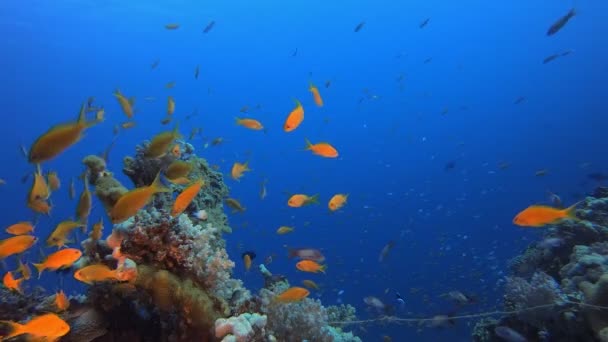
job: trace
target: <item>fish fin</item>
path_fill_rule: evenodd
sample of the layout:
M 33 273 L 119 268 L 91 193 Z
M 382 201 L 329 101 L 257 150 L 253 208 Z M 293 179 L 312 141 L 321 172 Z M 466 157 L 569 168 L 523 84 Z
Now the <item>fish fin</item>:
M 236 124 L 240 124 L 239 123 L 241 119 L 240 117 L 235 117 L 235 120 Z
M 164 192 L 171 192 L 172 190 L 164 185 L 162 182 L 160 174 L 160 172 L 158 172 L 153 182 L 150 186 L 151 187 L 154 189 L 155 193 Z
M 302 107 L 302 106 L 301 102 L 297 99 L 294 99 L 294 101 L 296 105 L 296 107 Z
M 577 216 L 576 215 L 576 207 L 583 201 L 578 201 L 580 202 L 577 202 L 571 206 L 563 210 L 566 215 L 566 217 L 571 219 L 578 220 Z
M 77 123 L 80 124 L 86 125 L 86 105 L 83 103 L 81 106 L 81 107 L 78 118 Z
M 15 322 L 4 320 L 0 321 L 0 322 L 9 326 L 9 331 L 8 335 L 0 337 L 0 342 L 4 339 L 6 339 L 23 334 L 24 325 Z
M 44 265 L 41 263 L 32 263 L 32 264 L 36 269 L 38 273 L 38 278 L 39 280 L 44 269 Z
M 306 137 L 305 139 L 305 144 L 306 142 L 305 150 L 311 150 L 311 148 L 313 145 Z

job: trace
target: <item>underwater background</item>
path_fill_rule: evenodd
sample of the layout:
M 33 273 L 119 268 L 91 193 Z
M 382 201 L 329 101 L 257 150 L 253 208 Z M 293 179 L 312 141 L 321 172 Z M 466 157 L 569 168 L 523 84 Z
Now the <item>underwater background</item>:
M 502 310 L 505 278 L 510 276 L 509 261 L 546 235 L 546 228 L 521 228 L 512 223 L 514 215 L 532 204 L 552 204 L 548 194 L 557 194 L 566 207 L 583 200 L 608 179 L 606 158 L 608 47 L 606 43 L 608 3 L 604 1 L 414 1 L 131 1 L 3 1 L 0 5 L 0 53 L 2 122 L 0 136 L 5 153 L 0 154 L 2 225 L 35 220 L 38 243 L 24 255 L 32 263 L 57 250 L 44 247 L 44 239 L 60 221 L 74 217 L 75 200 L 70 200 L 67 189 L 70 179 L 75 177 L 77 193 L 82 192 L 82 159 L 112 146 L 106 165 L 129 190 L 135 186 L 121 171 L 124 157 L 135 154 L 135 146 L 178 123 L 180 131 L 199 157 L 219 167 L 230 194 L 247 208 L 242 214 L 225 211 L 233 233 L 223 235 L 229 257 L 236 263 L 232 275 L 253 293 L 266 285 L 256 265 L 263 264 L 295 285 L 312 278 L 321 288 L 309 295 L 326 305 L 349 304 L 357 308 L 357 319 L 375 319 L 384 315 L 413 318 L 462 315 Z M 63 188 L 52 196 L 52 214 L 35 218 L 25 201 L 32 180 L 19 181 L 36 170 L 18 146 L 28 147 L 51 126 L 76 119 L 80 105 L 90 97 L 105 110 L 105 121 L 86 130 L 82 139 L 59 157 L 44 163 L 44 169 L 58 172 Z M 361 323 L 344 327 L 363 340 L 469 341 L 476 321 L 464 319 L 445 326 Z M 69 272 L 49 273 L 38 280 L 36 276 L 24 283 L 25 292 L 39 285 L 52 294 L 61 288 L 70 296 L 86 293 L 88 286 L 75 280 Z M 314 247 L 325 254 L 326 273 L 307 274 L 296 269 L 287 248 Z M 114 132 L 127 119 L 113 94 L 116 89 L 136 98 L 135 127 Z M 282 126 L 296 98 L 305 107 L 305 120 L 296 131 L 285 133 Z M 339 158 L 321 158 L 306 150 L 305 140 L 329 142 L 339 150 Z M 319 194 L 320 203 L 292 209 L 285 202 L 295 193 Z M 548 37 L 546 29 L 575 6 L 577 14 L 557 33 Z M 94 199 L 90 223 L 105 218 L 105 237 L 112 229 L 103 206 Z M 235 125 L 235 117 L 252 117 L 264 123 L 264 131 L 254 131 Z M 349 194 L 346 206 L 332 213 L 326 203 L 336 193 Z M 229 176 L 234 162 L 247 162 L 251 169 L 238 182 Z M 456 290 L 475 300 L 461 307 L 445 296 Z M 167 95 L 176 99 L 172 123 L 164 127 Z M 308 88 L 311 82 L 318 87 L 325 105 L 316 107 Z M 247 251 L 255 252 L 254 267 L 247 271 L 240 256 Z M 365 302 L 371 295 L 385 304 L 381 311 Z M 4 271 L 16 269 L 16 258 L 7 258 Z M 290 234 L 277 235 L 279 226 L 296 227 Z M 87 238 L 80 232 L 74 232 L 74 245 Z M 380 261 L 381 250 L 390 243 L 392 247 Z M 187 140 L 189 131 L 200 128 L 200 132 Z M 180 24 L 178 29 L 166 29 L 170 23 Z M 260 199 L 262 186 L 268 193 Z

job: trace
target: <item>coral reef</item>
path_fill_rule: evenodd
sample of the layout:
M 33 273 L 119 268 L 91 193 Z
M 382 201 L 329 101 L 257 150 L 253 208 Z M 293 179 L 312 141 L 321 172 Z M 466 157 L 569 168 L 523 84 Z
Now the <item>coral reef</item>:
M 608 188 L 599 188 L 578 205 L 577 216 L 578 220 L 565 220 L 547 229 L 542 240 L 529 246 L 524 253 L 513 260 L 510 266 L 513 276 L 506 278 L 504 302 L 505 309 L 518 311 L 518 314 L 502 317 L 497 320 L 485 320 L 478 322 L 473 333 L 473 340 L 478 341 L 502 341 L 495 331 L 503 332 L 511 329 L 530 340 L 573 341 L 608 341 L 608 312 L 604 309 L 598 309 L 597 306 L 608 307 Z M 528 310 L 523 310 L 538 305 L 550 305 L 550 307 Z
M 245 313 L 238 316 L 234 316 L 227 319 L 221 318 L 215 321 L 215 333 L 217 338 L 222 338 L 222 342 L 240 342 L 255 341 L 263 339 L 265 335 L 264 328 L 267 322 L 267 317 L 263 315 Z

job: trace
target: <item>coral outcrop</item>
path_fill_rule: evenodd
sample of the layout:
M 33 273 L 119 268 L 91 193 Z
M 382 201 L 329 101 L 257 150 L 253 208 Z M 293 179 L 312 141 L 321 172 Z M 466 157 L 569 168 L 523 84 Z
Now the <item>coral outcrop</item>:
M 495 333 L 495 327 L 503 327 L 497 331 L 515 330 L 529 340 L 566 341 L 608 341 L 608 260 L 608 188 L 597 188 L 593 194 L 578 205 L 577 220 L 566 220 L 552 227 L 546 229 L 546 233 L 540 242 L 530 245 L 522 255 L 515 258 L 511 263 L 512 276 L 507 278 L 505 285 L 505 309 L 517 311 L 517 314 L 503 317 L 497 320 L 484 320 L 479 322 L 474 330 L 473 337 L 475 341 L 502 341 Z M 548 306 L 546 307 L 530 310 L 533 306 Z

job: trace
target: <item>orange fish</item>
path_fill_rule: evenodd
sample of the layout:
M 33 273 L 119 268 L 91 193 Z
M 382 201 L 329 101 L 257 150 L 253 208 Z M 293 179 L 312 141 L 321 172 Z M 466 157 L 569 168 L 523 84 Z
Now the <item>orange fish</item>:
M 264 128 L 262 124 L 257 120 L 249 118 L 238 118 L 237 116 L 236 120 L 236 124 L 253 130 L 261 130 Z
M 59 189 L 61 184 L 60 180 L 56 172 L 49 172 L 47 175 L 47 179 L 49 188 L 51 192 L 53 192 Z
M 338 152 L 333 146 L 328 143 L 324 142 L 313 144 L 307 139 L 306 140 L 306 150 L 310 150 L 311 151 L 315 154 L 323 157 L 330 158 L 337 158 L 338 156 Z
M 3 282 L 4 286 L 10 290 L 22 293 L 21 287 L 20 287 L 22 282 L 24 279 L 23 278 L 19 279 L 15 279 L 10 271 L 5 274 L 3 278 Z
M 63 291 L 64 290 L 60 290 L 60 291 L 56 293 L 54 302 L 56 307 L 60 311 L 64 311 L 68 309 L 70 305 L 70 301 L 69 300 Z
M 238 180 L 242 177 L 244 172 L 252 171 L 251 170 L 248 166 L 248 162 L 242 163 L 235 162 L 231 170 L 231 175 L 232 179 L 237 180 Z
M 311 293 L 307 289 L 300 287 L 291 287 L 274 298 L 275 301 L 283 303 L 296 302 L 302 300 L 307 297 Z
M 50 160 L 55 157 L 80 140 L 85 129 L 96 123 L 87 123 L 85 115 L 86 114 L 85 105 L 83 104 L 80 110 L 79 116 L 77 121 L 58 125 L 51 128 L 36 140 L 30 149 L 28 157 L 30 163 L 39 163 Z
M 40 200 L 34 200 L 36 201 L 28 202 L 28 207 L 32 209 L 34 211 L 38 213 L 49 215 L 50 215 L 51 207 L 50 203 L 48 201 Z
M 256 255 L 254 252 L 248 251 L 249 252 L 244 252 L 242 255 L 243 260 L 246 271 L 249 271 L 251 267 L 253 259 L 257 256 Z
M 82 255 L 82 253 L 80 250 L 73 248 L 66 248 L 58 251 L 50 255 L 41 263 L 34 263 L 33 265 L 37 270 L 40 278 L 43 271 L 47 269 L 53 271 L 60 269 L 70 268 Z
M 547 206 L 535 205 L 530 206 L 517 214 L 513 220 L 514 225 L 528 227 L 541 227 L 545 225 L 557 223 L 563 219 L 577 219 L 576 214 L 576 207 L 580 202 L 565 209 L 559 209 Z
M 151 185 L 137 188 L 130 191 L 122 195 L 115 204 L 110 212 L 110 216 L 112 223 L 117 224 L 125 221 L 136 214 L 141 209 L 147 205 L 151 200 L 154 194 L 162 192 L 171 192 L 171 190 L 163 185 L 160 179 L 160 174 L 159 172 Z
M 313 98 L 315 103 L 318 107 L 322 107 L 323 105 L 323 101 L 318 89 L 315 85 L 311 82 L 309 86 L 309 91 L 313 94 Z
M 24 324 L 20 324 L 12 321 L 1 321 L 1 322 L 9 325 L 10 329 L 8 335 L 2 337 L 2 339 L 8 339 L 20 335 L 27 334 L 34 338 L 37 341 L 56 341 L 63 336 L 65 336 L 70 330 L 70 326 L 62 319 L 54 313 L 48 313 L 36 317 Z
M 296 268 L 301 271 L 306 272 L 316 273 L 320 272 L 325 273 L 325 271 L 327 267 L 326 265 L 321 265 L 316 262 L 312 260 L 301 260 L 296 264 Z
M 46 201 L 50 196 L 51 192 L 46 180 L 42 174 L 39 163 L 36 172 L 34 175 L 34 181 L 28 195 L 28 202 L 32 203 L 39 200 Z
M 76 210 L 76 218 L 81 222 L 87 222 L 89 216 L 91 211 L 92 205 L 92 198 L 91 194 L 89 190 L 88 173 L 86 173 L 84 179 L 84 189 L 79 199 Z
M 17 270 L 25 280 L 29 280 L 31 277 L 31 271 L 27 263 L 24 264 L 21 260 L 21 258 L 19 258 L 18 261 L 18 268 Z
M 335 211 L 343 207 L 346 203 L 348 198 L 348 194 L 335 194 L 330 200 L 328 204 L 328 207 L 331 211 Z
M 34 227 L 31 222 L 20 222 L 15 224 L 14 224 L 6 228 L 6 232 L 13 235 L 22 235 L 26 234 L 33 233 L 34 229 Z
M 304 119 L 304 110 L 301 104 L 298 100 L 295 100 L 296 104 L 296 107 L 291 111 L 286 120 L 284 124 L 284 131 L 286 132 L 290 132 L 294 130 L 301 124 Z
M 174 144 L 172 148 L 171 149 L 171 154 L 176 158 L 180 158 L 181 156 L 181 148 L 179 144 Z
M 174 217 L 179 215 L 189 206 L 192 201 L 197 195 L 204 184 L 204 181 L 201 179 L 199 179 L 182 191 L 177 197 L 175 201 L 171 212 L 171 216 Z
M 319 195 L 317 194 L 310 196 L 303 194 L 295 194 L 290 197 L 287 202 L 288 206 L 296 208 L 312 204 L 318 204 Z
M 12 255 L 22 253 L 26 250 L 30 248 L 36 241 L 36 237 L 29 235 L 20 235 L 12 237 L 0 241 L 0 260 Z
M 77 270 L 74 274 L 75 279 L 90 285 L 95 282 L 99 282 L 111 280 L 120 280 L 116 270 L 112 270 L 107 266 L 103 264 L 93 264 Z
M 103 228 L 103 218 L 100 218 L 99 222 L 95 223 L 93 226 L 91 233 L 89 234 L 89 238 L 90 238 L 95 241 L 100 240 L 102 236 Z

